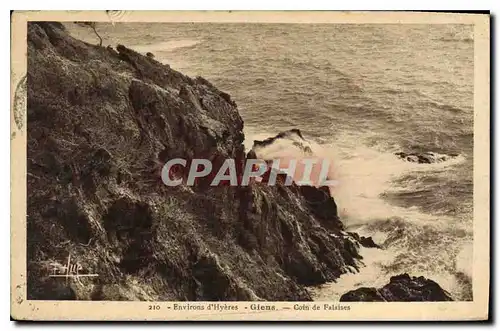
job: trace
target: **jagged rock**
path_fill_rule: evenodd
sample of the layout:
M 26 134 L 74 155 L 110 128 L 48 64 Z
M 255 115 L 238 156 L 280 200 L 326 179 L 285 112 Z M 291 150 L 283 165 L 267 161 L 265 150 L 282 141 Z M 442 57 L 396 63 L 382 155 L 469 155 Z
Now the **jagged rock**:
M 257 159 L 257 158 L 256 154 L 254 150 L 251 150 L 247 153 L 246 158 L 249 159 Z
M 147 52 L 146 55 L 147 57 L 152 58 L 154 59 L 155 57 L 153 53 L 149 52 Z
M 27 225 L 28 299 L 49 299 L 66 298 L 105 300 L 267 300 L 280 301 L 312 300 L 305 286 L 334 280 L 349 269 L 356 268 L 360 257 L 351 238 L 343 235 L 343 225 L 337 217 L 335 201 L 329 195 L 317 205 L 310 204 L 326 194 L 319 189 L 257 183 L 247 186 L 210 187 L 203 180 L 194 186 L 166 187 L 161 180 L 161 168 L 167 160 L 175 158 L 209 158 L 213 160 L 233 158 L 239 166 L 245 162 L 243 122 L 232 98 L 201 77 L 193 79 L 120 44 L 115 50 L 86 43 L 71 37 L 62 24 L 29 21 L 28 26 L 27 164 L 28 176 Z M 86 270 L 99 275 L 69 289 L 53 285 L 48 292 L 42 276 L 51 272 L 44 267 L 51 261 L 65 262 L 69 254 Z M 300 130 L 291 133 L 301 137 Z
M 455 157 L 459 154 L 441 154 L 433 152 L 413 153 L 398 152 L 394 154 L 404 160 L 410 162 L 427 164 L 443 162 Z
M 340 301 L 426 301 L 453 301 L 449 294 L 444 290 L 435 282 L 422 276 L 418 277 L 411 277 L 407 274 L 402 274 L 400 275 L 391 277 L 388 284 L 379 289 L 363 287 L 346 293 L 341 296 Z

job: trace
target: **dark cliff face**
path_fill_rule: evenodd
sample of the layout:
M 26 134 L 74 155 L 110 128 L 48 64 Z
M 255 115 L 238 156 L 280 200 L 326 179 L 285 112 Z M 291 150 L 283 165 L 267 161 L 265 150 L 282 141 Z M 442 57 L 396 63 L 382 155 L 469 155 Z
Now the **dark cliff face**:
M 73 39 L 59 23 L 30 23 L 28 27 L 28 217 L 28 299 L 141 300 L 311 300 L 304 286 L 333 280 L 357 265 L 357 240 L 345 231 L 337 215 L 335 203 L 331 197 L 323 201 L 325 209 L 311 203 L 311 199 L 323 194 L 317 188 L 278 185 L 271 187 L 258 182 L 246 187 L 210 187 L 206 185 L 166 187 L 160 179 L 161 168 L 167 160 L 175 158 L 209 158 L 215 155 L 244 163 L 243 122 L 232 98 L 202 78 L 192 79 L 147 56 L 143 56 L 123 46 L 103 48 Z M 71 282 L 49 277 L 56 265 L 64 266 L 69 256 L 83 267 L 80 273 L 94 273 L 99 275 Z
M 411 277 L 407 274 L 402 274 L 397 276 L 391 277 L 390 282 L 381 288 L 378 289 L 365 287 L 350 291 L 341 296 L 340 301 L 367 301 L 372 302 L 385 301 L 389 302 L 398 301 L 403 301 L 407 302 L 414 301 L 453 301 L 449 294 L 444 290 L 435 282 L 422 276 L 418 277 Z

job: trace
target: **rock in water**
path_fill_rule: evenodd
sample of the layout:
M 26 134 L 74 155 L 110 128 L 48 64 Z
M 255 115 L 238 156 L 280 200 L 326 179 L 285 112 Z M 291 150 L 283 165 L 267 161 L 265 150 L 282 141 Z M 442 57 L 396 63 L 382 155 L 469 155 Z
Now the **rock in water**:
M 453 301 L 448 292 L 444 290 L 435 282 L 422 276 L 418 277 L 410 277 L 407 273 L 392 277 L 391 276 L 389 284 L 386 285 L 379 289 L 363 287 L 346 293 L 341 296 L 340 301 L 407 301 Z
M 382 302 L 387 301 L 381 294 L 377 288 L 362 287 L 355 290 L 346 293 L 341 296 L 340 301 L 349 302 Z

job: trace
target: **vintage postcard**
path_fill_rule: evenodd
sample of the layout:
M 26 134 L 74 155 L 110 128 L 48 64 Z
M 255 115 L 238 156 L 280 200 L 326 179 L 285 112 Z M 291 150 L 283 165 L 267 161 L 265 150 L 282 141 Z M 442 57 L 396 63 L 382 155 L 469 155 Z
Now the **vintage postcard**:
M 489 14 L 398 12 L 246 12 L 21 11 L 12 13 L 11 202 L 11 316 L 17 320 L 308 320 L 312 321 L 421 320 L 485 320 L 489 318 L 490 260 L 490 82 L 490 19 Z

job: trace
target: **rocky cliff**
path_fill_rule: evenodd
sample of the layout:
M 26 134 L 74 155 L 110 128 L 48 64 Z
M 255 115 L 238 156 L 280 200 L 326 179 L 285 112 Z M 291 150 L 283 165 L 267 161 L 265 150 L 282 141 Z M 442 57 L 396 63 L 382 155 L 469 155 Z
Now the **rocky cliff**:
M 305 286 L 334 280 L 344 273 L 356 271 L 360 257 L 357 252 L 358 242 L 352 234 L 347 233 L 338 217 L 335 201 L 318 188 L 279 185 L 271 186 L 256 182 L 247 187 L 211 187 L 202 181 L 193 186 L 166 187 L 160 179 L 161 168 L 167 160 L 175 158 L 231 158 L 239 162 L 245 161 L 243 123 L 234 100 L 202 77 L 190 78 L 155 60 L 120 45 L 115 48 L 92 45 L 72 38 L 60 23 L 31 22 L 28 27 L 28 159 L 27 170 L 28 208 L 27 213 L 28 247 L 28 299 L 135 300 L 311 300 Z M 68 282 L 51 274 L 64 272 L 68 258 L 81 266 L 78 272 L 98 275 Z M 312 203 L 319 196 L 322 204 Z

